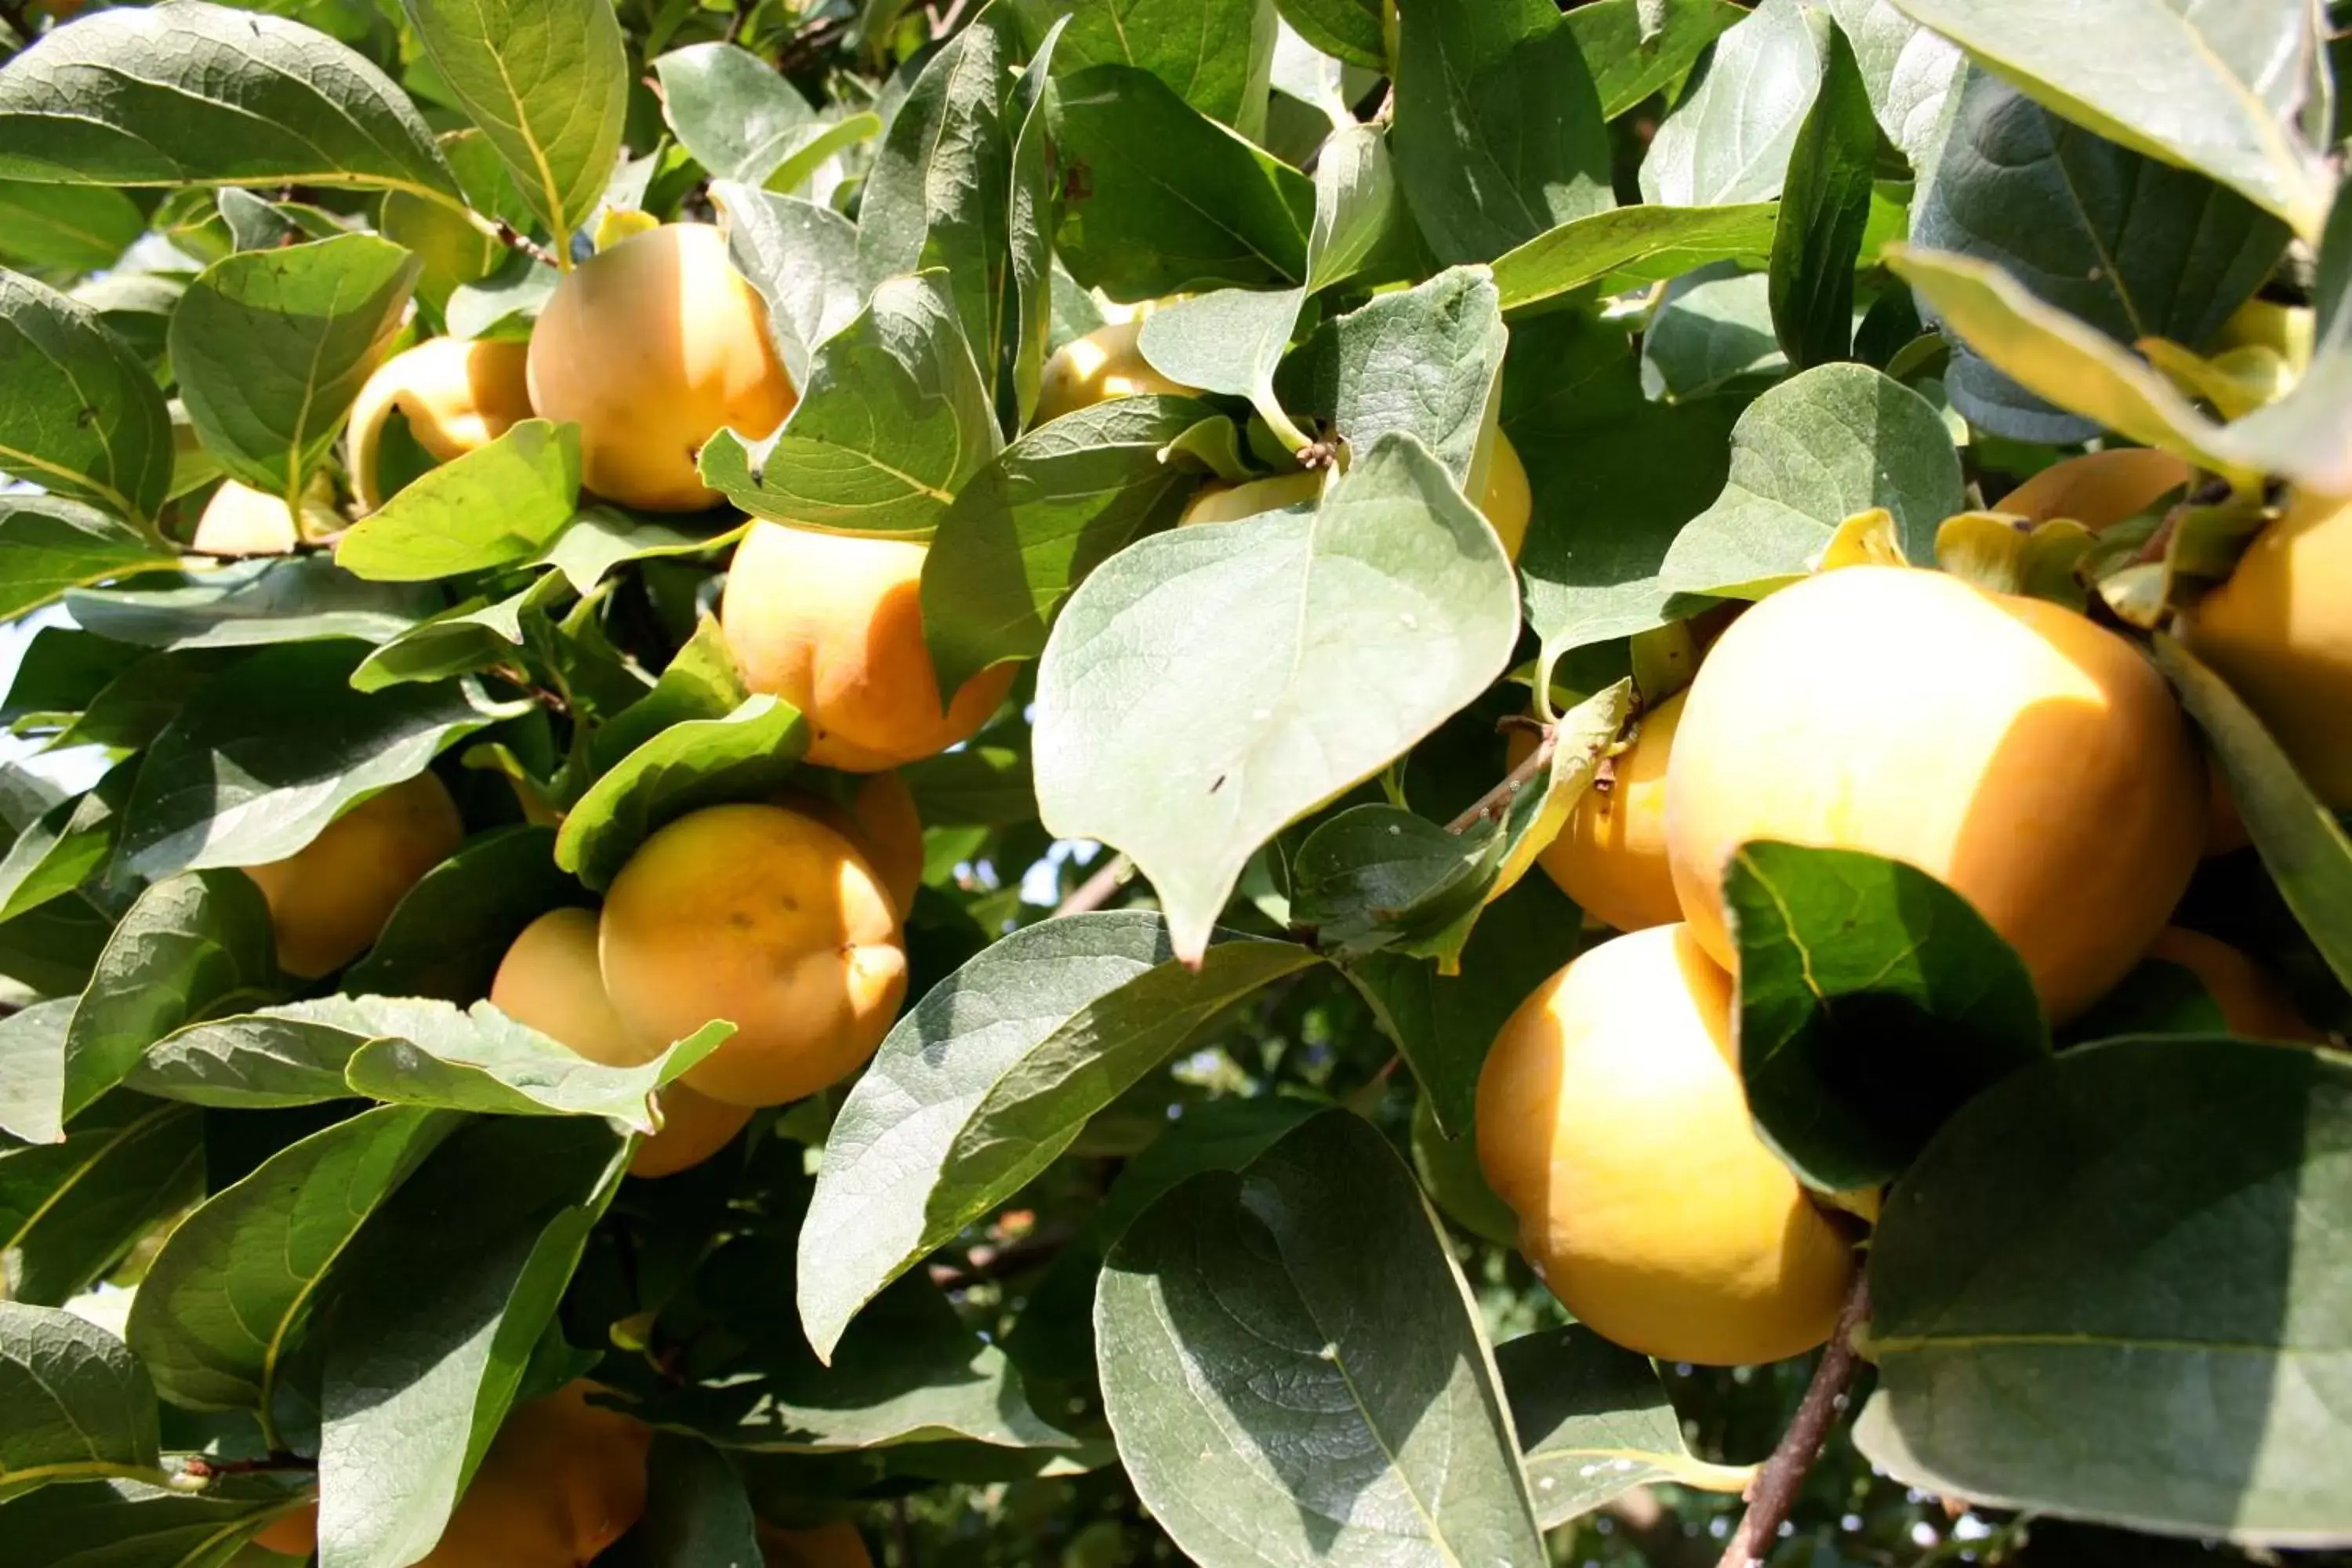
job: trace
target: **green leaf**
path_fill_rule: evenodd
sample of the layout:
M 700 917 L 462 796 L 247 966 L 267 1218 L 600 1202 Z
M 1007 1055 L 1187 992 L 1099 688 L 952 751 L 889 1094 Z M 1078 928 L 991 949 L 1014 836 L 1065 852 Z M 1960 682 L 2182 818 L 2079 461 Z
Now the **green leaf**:
M 173 318 L 169 348 L 183 400 L 205 446 L 234 477 L 269 495 L 298 497 L 340 433 L 352 401 L 392 342 L 420 268 L 404 248 L 371 235 L 348 235 L 284 248 L 237 252 L 215 263 L 189 285 Z
M 1686 521 L 1707 507 L 1724 485 L 1735 403 L 1726 398 L 1677 406 L 1650 402 L 1643 394 L 1637 357 L 1620 329 L 1581 312 L 1561 312 L 1528 320 L 1514 329 L 1504 380 L 1502 422 L 1528 471 L 1536 510 L 1519 562 L 1529 623 L 1552 655 L 1662 626 L 1673 591 L 1657 575 L 1675 535 Z
M 1275 432 L 1302 447 L 1307 443 L 1282 409 L 1274 384 L 1276 371 L 1289 345 L 1308 291 L 1305 286 L 1286 290 L 1219 289 L 1177 300 L 1146 317 L 1138 338 L 1139 348 L 1151 367 L 1176 384 L 1206 393 L 1247 397 Z
M 1347 63 L 1377 72 L 1386 72 L 1389 63 L 1381 0 L 1276 0 L 1281 17 L 1311 46 Z
M 1540 1526 L 1548 1531 L 1593 1510 L 1636 1486 L 1664 1483 L 1737 1492 L 1754 1476 L 1754 1468 L 1708 1465 L 1689 1453 L 1678 1416 L 1649 1358 L 1612 1344 L 1579 1324 L 1529 1333 L 1496 1346 L 1495 1358 L 1524 1451 L 1523 1461 Z
M 1609 144 L 1600 100 L 1574 34 L 1550 0 L 1427 0 L 1401 7 L 1393 136 L 1398 177 L 1424 237 L 1442 262 L 1487 261 L 1560 224 L 1612 207 Z
M 453 295 L 459 288 L 481 283 L 514 253 L 474 221 L 474 216 L 506 221 L 520 232 L 530 226 L 530 212 L 494 147 L 480 131 L 469 127 L 443 133 L 436 142 L 473 213 L 398 191 L 386 193 L 376 226 L 385 237 L 412 250 L 421 264 L 415 296 L 437 313 L 446 313 Z
M 640 1529 L 652 1562 L 678 1568 L 745 1568 L 762 1558 L 754 1516 L 741 1477 L 725 1457 L 704 1441 L 656 1431 L 648 1454 L 646 1510 Z
M 14 1302 L 0 1302 L 0 1405 L 10 1415 L 5 1431 L 0 1431 L 0 1498 L 54 1481 L 154 1473 L 160 1464 L 159 1420 L 154 1389 L 145 1370 L 120 1340 L 67 1312 Z
M 1537 1563 L 1545 1558 L 1492 1353 L 1443 1236 L 1402 1163 L 1369 1124 L 1334 1110 L 1302 1124 L 1242 1173 L 1198 1175 L 1160 1199 L 1113 1247 L 1098 1289 L 1096 1321 L 1107 1413 L 1136 1490 L 1180 1549 L 1207 1568 L 1389 1554 L 1399 1561 Z
M 1771 247 L 1770 300 L 1776 333 L 1791 367 L 1800 370 L 1852 357 L 1855 270 L 1870 211 L 1878 130 L 1853 49 L 1842 29 L 1830 27 L 1820 89 L 1802 121 L 1787 166 L 1781 213 Z
M 711 1022 L 639 1065 L 625 1068 L 606 1066 L 508 1017 L 486 1001 L 466 1009 L 427 998 L 343 998 L 343 1008 L 371 1031 L 352 1050 L 344 1072 L 352 1089 L 388 1103 L 509 1116 L 602 1117 L 649 1137 L 656 1129 L 650 1109 L 652 1094 L 704 1058 L 735 1031 L 731 1023 Z
M 527 1363 L 625 1166 L 627 1144 L 594 1119 L 498 1118 L 475 1120 L 451 1135 L 373 1216 L 335 1268 L 324 1327 L 320 1533 L 322 1561 L 354 1568 L 400 1568 L 428 1551 L 514 1398 Z
M 799 403 L 773 439 L 756 443 L 731 430 L 720 430 L 702 449 L 699 467 L 705 482 L 755 516 L 801 526 L 876 535 L 927 537 L 965 481 L 995 455 L 1001 443 L 990 393 L 959 328 L 948 278 L 934 270 L 882 282 L 866 310 L 817 350 Z
M 1646 205 L 1612 209 L 1560 225 L 1509 250 L 1496 260 L 1493 272 L 1504 311 L 1510 314 L 1596 285 L 1602 295 L 1672 278 L 1717 261 L 1766 256 L 1772 249 L 1779 207 L 1771 202 L 1689 208 Z M 1571 18 L 1599 6 L 1569 13 Z
M 1011 932 L 933 989 L 891 1031 L 835 1121 L 801 1241 L 799 1312 L 810 1343 L 829 1356 L 854 1316 L 887 1285 L 1043 1170 L 1082 1131 L 1087 1120 L 1264 984 L 1318 963 L 1314 952 L 1295 944 L 1234 938 L 1210 945 L 1195 971 L 1179 963 L 1161 920 L 1142 912 L 1079 914 Z
M 1310 515 L 1272 514 L 1242 524 L 1168 531 L 1138 542 L 1092 574 L 1065 607 L 1041 662 L 1034 742 L 1043 820 L 1059 837 L 1108 841 L 1129 853 L 1162 899 L 1180 955 L 1197 958 L 1249 855 L 1285 823 L 1379 770 L 1482 690 L 1506 668 L 1518 629 L 1516 583 L 1496 537 L 1425 447 L 1401 431 L 1373 442 Z M 1182 683 L 1161 678 L 1170 667 L 1188 671 Z
M 668 52 L 651 63 L 660 84 L 663 118 L 682 144 L 714 179 L 761 186 L 817 114 L 805 99 L 768 63 L 731 43 L 711 41 Z
M 1456 1137 L 1467 1134 L 1473 1121 L 1476 1084 L 1487 1050 L 1507 1017 L 1524 998 L 1559 969 L 1568 951 L 1563 933 L 1575 932 L 1582 916 L 1548 877 L 1528 877 L 1485 910 L 1462 950 L 1459 975 L 1446 977 L 1433 961 L 1385 952 L 1367 953 L 1342 964 L 1342 971 L 1371 1006 L 1375 1021 L 1409 1064 L 1444 1133 Z
M 1459 835 L 1406 810 L 1384 804 L 1365 804 L 1340 812 L 1317 824 L 1290 858 L 1290 911 L 1292 925 L 1312 931 L 1317 947 L 1340 959 L 1389 948 L 1423 953 L 1431 940 L 1476 908 L 1492 881 L 1501 842 L 1489 823 Z
M 1810 571 L 1821 550 L 1844 519 L 1882 506 L 1891 512 L 1906 558 L 1919 564 L 1933 563 L 1935 532 L 1944 519 L 1967 508 L 1959 463 L 1949 431 L 1934 407 L 1916 392 L 1867 366 L 1830 363 L 1780 384 L 1748 407 L 1733 428 L 1729 479 L 1716 503 L 1683 528 L 1660 569 L 1661 578 L 1678 592 L 1757 598 Z
M 0 1131 L 29 1145 L 50 1145 L 62 1137 L 62 1080 L 65 1033 L 79 998 L 67 995 L 30 1004 L 0 1019 Z M 26 1151 L 0 1151 L 0 1162 L 13 1154 L 21 1157 Z
M 857 226 L 827 206 L 730 182 L 713 180 L 709 194 L 727 231 L 732 262 L 761 294 L 767 307 L 770 336 L 796 388 L 807 384 L 812 352 L 857 316 L 865 300 L 857 280 Z
M 1065 172 L 1065 200 L 1055 250 L 1077 281 L 1127 300 L 1226 285 L 1260 287 L 1301 284 L 1307 278 L 1307 235 L 1316 210 L 1313 182 L 1191 108 L 1157 77 L 1131 67 L 1098 64 L 1056 82 L 1053 124 Z
M 1646 203 L 1679 206 L 1704 206 L 1770 200 L 1780 195 L 1789 158 L 1822 80 L 1829 18 L 1796 0 L 1763 0 L 1748 16 L 1721 36 L 1650 142 L 1640 170 L 1640 188 Z
M 1034 820 L 1037 812 L 1027 755 L 1009 748 L 970 743 L 961 748 L 905 765 L 898 771 L 915 799 L 920 819 L 930 826 L 1003 826 Z
M 1685 403 L 1718 392 L 1754 392 L 1784 376 L 1790 368 L 1772 328 L 1769 274 L 1740 271 L 1734 263 L 1723 263 L 1696 269 L 1670 284 L 1642 338 L 1642 382 L 1667 399 Z
M 2049 1032 L 2024 963 L 1964 899 L 1923 871 L 1875 856 L 1759 840 L 1740 847 L 1726 871 L 1723 898 L 1738 946 L 1740 1065 L 1751 1112 L 1764 1138 L 1810 1184 L 1831 1192 L 1878 1185 L 1900 1173 L 1954 1111 L 1998 1079 L 2047 1058 Z
M 554 566 L 576 594 L 586 595 L 622 564 L 635 561 L 716 552 L 738 541 L 743 522 L 706 533 L 694 531 L 694 520 L 659 520 L 598 502 L 583 509 L 532 563 Z
M 1604 119 L 1615 120 L 1657 92 L 1669 89 L 1684 77 L 1707 45 L 1748 14 L 1728 0 L 1666 0 L 1659 6 L 1647 0 L 1597 0 L 1567 12 L 1566 21 L 1593 77 Z M 1648 22 L 1654 9 L 1660 13 L 1654 31 Z
M 1906 155 L 1915 174 L 1930 182 L 1937 174 L 1942 143 L 1949 130 L 1948 99 L 1967 69 L 1966 57 L 1951 42 L 1905 16 L 1896 0 L 1827 0 L 1834 19 L 1853 46 L 1878 124 L 1890 142 Z
M 84 985 L 110 931 L 110 919 L 78 895 L 51 902 L 0 925 L 0 973 L 19 983 L 38 996 L 71 994 Z
M 0 71 L 0 178 L 97 185 L 289 184 L 401 191 L 452 205 L 458 201 L 455 178 L 409 99 L 367 59 L 309 27 L 265 13 L 183 0 L 171 11 L 132 8 L 96 13 L 69 27 L 55 27 Z
M 384 1015 L 352 997 L 326 996 L 191 1022 L 164 1036 L 142 1056 L 125 1079 L 127 1086 L 146 1095 L 222 1110 L 273 1109 L 316 1104 L 354 1097 L 344 1072 L 352 1053 L 376 1035 Z
M 87 500 L 141 526 L 152 523 L 166 497 L 173 459 L 170 421 L 161 389 L 135 352 L 104 325 L 93 309 L 26 278 L 0 268 L 0 471 L 69 500 Z
M 145 216 L 122 192 L 95 185 L 77 186 L 0 181 L 0 258 L 34 268 L 79 274 L 110 268 L 146 227 Z
M 2352 1539 L 2352 1459 L 2336 1391 L 2347 1350 L 2346 1293 L 2352 1286 L 2351 1064 L 2335 1053 L 2210 1037 L 2126 1040 L 2075 1048 L 2004 1081 L 1962 1110 L 1894 1190 L 1873 1238 L 1870 1344 L 1881 1381 L 1854 1433 L 1860 1448 L 1900 1480 L 1998 1507 L 2021 1507 L 2163 1533 L 2271 1545 L 2325 1546 Z
M 0 1505 L 0 1549 L 16 1561 L 41 1563 L 47 1568 L 217 1568 L 264 1520 L 285 1510 L 285 1492 L 273 1482 L 233 1479 L 218 1482 L 201 1494 L 130 1480 L 114 1479 L 44 1489 Z
M 568 589 L 560 573 L 542 574 L 523 590 L 494 603 L 472 598 L 414 626 L 370 652 L 351 675 L 351 688 L 365 694 L 404 683 L 438 680 L 492 668 L 513 658 L 533 635 L 523 620 L 528 614 L 542 624 L 552 608 L 565 598 Z
M 1108 63 L 1133 67 L 1154 74 L 1192 108 L 1255 140 L 1263 132 L 1277 24 L 1273 0 L 1016 0 L 1013 7 L 1032 38 L 1041 38 L 1055 17 L 1069 17 L 1053 58 L 1054 74 L 1064 77 L 1095 65 Z
M 276 972 L 268 912 L 258 889 L 239 872 L 220 869 L 171 877 L 151 885 L 126 913 L 107 942 L 66 1031 L 62 1113 L 68 1119 L 121 1080 L 146 1050 L 167 1033 L 233 998 L 271 999 L 276 994 Z
M 662 825 L 702 806 L 772 793 L 788 778 L 809 741 L 806 721 L 796 708 L 765 694 L 751 697 L 724 717 L 673 723 L 631 752 L 596 782 L 566 815 L 555 845 L 555 862 L 593 889 L 604 889 L 639 844 Z
M 1377 282 L 1403 270 L 1405 256 L 1420 251 L 1422 243 L 1385 139 L 1380 129 L 1349 121 L 1325 137 L 1315 155 L 1316 215 L 1308 237 L 1308 287 L 1318 291 L 1343 282 Z
M 2336 816 L 2318 801 L 2254 712 L 2208 668 L 2171 637 L 2159 635 L 2154 640 L 2154 657 L 2210 743 L 2230 795 L 2280 893 L 2337 978 L 2352 985 L 2352 843 Z
M 1007 228 L 1010 251 L 1003 339 L 992 377 L 1005 430 L 1016 432 L 1028 425 L 1034 415 L 1053 334 L 1054 237 L 1059 190 L 1057 153 L 1051 142 L 1050 77 L 1066 24 L 1057 21 L 1046 28 L 1008 98 L 1004 111 L 1010 139 Z M 1267 14 L 1269 30 L 1273 25 L 1266 0 L 1251 0 Z
M 507 948 L 528 923 L 544 912 L 577 900 L 576 884 L 553 863 L 554 829 L 527 825 L 497 829 L 470 837 L 451 857 L 425 873 L 395 907 L 373 948 L 343 973 L 343 988 L 353 994 L 425 996 L 464 1005 L 485 994 Z
M 1414 1100 L 1410 1133 L 1411 1152 L 1417 1179 L 1437 1212 L 1457 1229 L 1506 1247 L 1516 1247 L 1518 1230 L 1517 1217 L 1489 1186 L 1480 1167 L 1474 1137 L 1448 1139 L 1437 1121 L 1432 1101 L 1425 1092 Z
M 175 568 L 179 558 L 131 527 L 90 507 L 57 496 L 19 493 L 0 496 L 0 617 L 14 619 L 53 601 L 68 590 L 151 570 Z
M 2147 5 L 2133 0 L 2090 0 L 2069 12 L 2067 26 L 2053 29 L 2034 0 L 1897 0 L 1904 12 L 1946 37 L 2068 121 L 2172 164 L 2198 170 L 2231 187 L 2315 243 L 2332 198 L 2335 184 L 2306 130 L 2319 104 L 2310 96 L 2322 37 L 2320 25 L 2307 6 L 2283 0 L 2222 6 Z
M 146 1273 L 132 1304 L 126 1338 L 166 1399 L 191 1409 L 270 1412 L 277 1381 L 308 1325 L 313 1297 L 327 1272 L 360 1228 L 426 1155 L 461 1122 L 459 1117 L 403 1108 L 381 1108 L 331 1126 L 283 1149 L 248 1175 L 214 1194 L 177 1226 Z
M 173 585 L 148 588 L 68 591 L 65 605 L 76 623 L 107 638 L 162 649 L 185 650 L 237 647 L 318 639 L 350 638 L 378 644 L 398 636 L 431 612 L 435 596 L 423 591 L 366 584 L 322 559 L 308 557 L 289 560 L 257 560 L 212 570 L 184 572 Z
M 477 0 L 464 6 L 430 0 L 403 0 L 402 9 L 441 79 L 502 158 L 520 193 L 551 232 L 556 253 L 568 253 L 570 237 L 602 201 L 621 143 L 630 84 L 627 55 L 616 13 L 602 0 Z
M 1162 459 L 1167 447 L 1210 411 L 1194 399 L 1155 396 L 1111 400 L 1069 415 L 1025 434 L 969 479 L 943 517 L 923 565 L 922 605 L 925 633 L 941 689 L 953 690 L 984 668 L 1007 658 L 1034 658 L 1042 651 L 1057 608 L 1087 574 L 1137 538 L 1171 525 L 1202 476 L 1192 465 Z
M 33 1305 L 59 1306 L 87 1291 L 168 1216 L 203 1194 L 204 1156 L 202 1120 L 194 1111 L 119 1092 L 103 1098 L 73 1119 L 59 1140 L 0 1151 L 0 1245 L 9 1253 L 11 1298 Z M 50 1116 L 54 1116 L 55 1079 L 62 1065 L 62 1035 L 71 1001 L 38 1005 L 50 1015 L 39 1026 L 49 1058 Z
M 91 791 L 56 805 L 26 827 L 0 859 L 0 921 L 10 919 L 69 892 L 98 877 L 109 863 L 121 826 L 121 813 L 137 768 L 128 761 L 112 767 Z
M 2126 344 L 2154 336 L 2200 348 L 2270 273 L 2288 236 L 2284 225 L 2196 174 L 2169 166 L 2064 122 L 1996 77 L 1970 71 L 1932 184 L 1913 213 L 1912 243 L 1926 249 L 1968 256 L 2000 266 L 2037 297 Z M 1994 373 L 1963 351 L 1963 361 L 1946 377 L 1959 411 L 1984 427 L 2024 439 L 2042 434 L 1970 389 L 1973 379 Z
M 534 418 L 519 422 L 489 443 L 427 471 L 343 533 L 335 552 L 335 563 L 361 578 L 374 581 L 423 582 L 511 564 L 542 552 L 575 516 L 581 479 L 579 427 Z
M 151 747 L 129 806 L 121 852 L 131 867 L 152 877 L 177 869 L 257 865 L 285 858 L 308 844 L 345 807 L 422 773 L 443 747 L 521 710 L 520 704 L 493 705 L 470 681 L 402 687 L 362 696 L 348 689 L 362 649 L 349 643 L 304 643 L 266 649 L 222 675 L 191 701 Z
M 1452 268 L 1411 289 L 1381 294 L 1360 308 L 1321 326 L 1284 364 L 1276 384 L 1286 406 L 1319 418 L 1361 458 L 1391 431 L 1415 435 L 1458 485 L 1465 482 L 1490 412 L 1508 341 L 1494 284 L 1484 268 Z

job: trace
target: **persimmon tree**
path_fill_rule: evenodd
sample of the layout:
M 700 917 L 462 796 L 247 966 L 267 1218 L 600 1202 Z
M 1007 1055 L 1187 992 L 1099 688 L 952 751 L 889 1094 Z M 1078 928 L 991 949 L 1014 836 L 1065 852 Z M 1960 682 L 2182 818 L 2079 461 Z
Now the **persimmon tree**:
M 142 1568 L 641 1565 L 1913 1562 L 2352 1546 L 2352 203 L 2340 203 L 2333 5 L 1983 0 L 186 0 L 97 8 L 0 0 L 0 1563 Z

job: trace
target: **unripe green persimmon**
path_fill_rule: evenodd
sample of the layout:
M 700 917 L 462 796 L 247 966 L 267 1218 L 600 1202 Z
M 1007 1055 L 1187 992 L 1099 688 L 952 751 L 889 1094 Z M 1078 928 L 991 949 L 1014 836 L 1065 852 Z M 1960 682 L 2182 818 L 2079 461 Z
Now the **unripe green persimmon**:
M 1730 1036 L 1731 980 L 1703 953 L 1684 925 L 1619 935 L 1586 952 L 1531 994 L 1507 1022 L 1486 1058 L 1478 1085 L 1475 1122 L 1480 1164 L 1490 1186 L 1517 1217 L 1520 1246 L 1531 1265 L 1569 1310 L 1602 1336 L 1650 1356 L 1709 1364 L 1763 1363 L 1805 1352 L 1831 1334 L 1854 1266 L 1848 1241 L 1752 1129 Z
M 662 511 L 702 510 L 720 498 L 700 479 L 696 465 L 702 447 L 723 427 L 756 441 L 772 433 L 792 412 L 798 395 L 770 342 L 764 303 L 729 259 L 726 239 L 714 226 L 683 223 L 661 226 L 614 244 L 567 273 L 542 310 L 530 339 L 527 368 L 531 405 L 541 417 L 580 425 L 583 484 L 598 494 L 626 505 Z
M 289 974 L 312 979 L 341 968 L 374 942 L 395 906 L 422 876 L 457 850 L 465 830 L 455 803 L 436 776 L 428 772 L 377 794 L 339 816 L 310 843 L 286 859 L 243 868 L 261 890 L 270 910 L 279 965 Z
M 1904 861 L 1937 878 L 1966 899 L 2021 956 L 2053 1021 L 2069 1018 L 2105 993 L 2147 952 L 2187 884 L 2205 834 L 2206 779 L 2187 724 L 2164 681 L 2133 646 L 2076 613 L 2042 600 L 1990 593 L 1937 571 L 1857 565 L 1816 575 L 1773 595 L 1736 620 L 1711 650 L 1688 691 L 1674 746 L 1666 793 L 1666 844 L 1682 908 L 1701 947 L 1727 967 L 1737 959 L 1720 900 L 1724 872 L 1738 846 L 1758 838 L 1863 851 Z

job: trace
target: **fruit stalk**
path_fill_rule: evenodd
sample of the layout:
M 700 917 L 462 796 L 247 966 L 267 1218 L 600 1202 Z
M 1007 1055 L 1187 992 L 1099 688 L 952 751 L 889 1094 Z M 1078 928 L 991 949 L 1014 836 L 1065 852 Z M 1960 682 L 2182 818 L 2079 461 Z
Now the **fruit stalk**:
M 1837 1322 L 1796 1414 L 1748 1492 L 1748 1508 L 1718 1562 L 1718 1568 L 1759 1568 L 1800 1495 L 1807 1474 L 1821 1455 L 1833 1424 L 1843 1410 L 1859 1358 L 1853 1343 L 1854 1331 L 1869 1315 L 1868 1272 L 1858 1270 Z
M 1486 817 L 1499 818 L 1507 811 L 1517 792 L 1549 767 L 1558 739 L 1558 725 L 1542 725 L 1540 737 L 1534 750 L 1507 773 L 1504 779 L 1447 825 L 1447 832 L 1461 835 Z

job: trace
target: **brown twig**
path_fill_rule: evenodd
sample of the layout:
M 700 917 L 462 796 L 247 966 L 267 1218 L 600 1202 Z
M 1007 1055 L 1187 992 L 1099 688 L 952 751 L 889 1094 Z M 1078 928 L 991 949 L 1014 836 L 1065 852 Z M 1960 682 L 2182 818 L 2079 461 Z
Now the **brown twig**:
M 982 1282 L 1003 1279 L 1050 1260 L 1069 1242 L 1075 1233 L 1065 1227 L 1042 1232 L 1002 1246 L 979 1246 L 969 1249 L 963 1265 L 945 1263 L 932 1265 L 928 1272 L 934 1285 L 943 1290 L 962 1289 Z
M 839 42 L 851 25 L 848 16 L 836 16 L 818 18 L 803 25 L 792 35 L 778 52 L 774 65 L 779 73 L 788 75 L 811 64 L 820 55 Z
M 1544 725 L 1535 749 L 1497 784 L 1446 826 L 1448 832 L 1459 835 L 1490 816 L 1499 818 L 1507 809 L 1520 790 L 1549 768 L 1557 742 L 1557 725 Z
M 1132 875 L 1133 864 L 1124 853 L 1114 855 L 1056 906 L 1050 918 L 1093 911 L 1101 908 Z
M 290 1453 L 276 1453 L 262 1458 L 237 1460 L 213 1459 L 201 1456 L 190 1456 L 182 1461 L 182 1473 L 198 1479 L 209 1479 L 225 1476 L 288 1470 L 314 1471 L 317 1468 L 317 1460 Z
M 561 268 L 559 258 L 552 250 L 520 232 L 507 220 L 499 219 L 494 224 L 493 236 L 502 244 L 529 257 L 543 265 L 552 268 Z
M 1854 1331 L 1869 1313 L 1867 1273 L 1860 1270 L 1838 1318 L 1838 1323 L 1794 1417 L 1748 1492 L 1748 1509 L 1719 1560 L 1717 1568 L 1759 1568 L 1801 1493 L 1806 1476 L 1820 1456 L 1832 1429 L 1844 1407 L 1859 1358 L 1853 1342 Z

